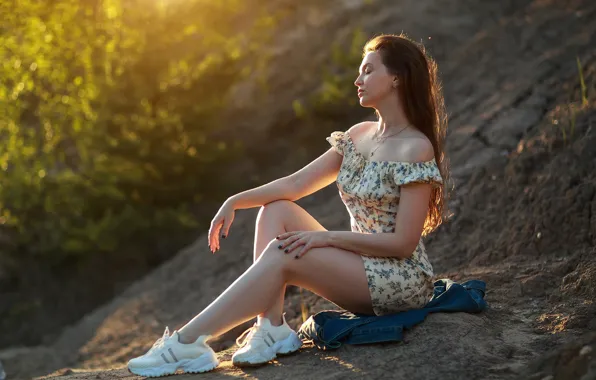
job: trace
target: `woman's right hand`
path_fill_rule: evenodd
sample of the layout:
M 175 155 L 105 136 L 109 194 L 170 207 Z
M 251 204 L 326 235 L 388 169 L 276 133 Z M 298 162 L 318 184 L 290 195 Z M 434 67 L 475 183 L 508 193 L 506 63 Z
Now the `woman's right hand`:
M 213 219 L 211 223 L 208 236 L 209 246 L 213 254 L 220 248 L 219 239 L 220 235 L 224 238 L 228 236 L 229 229 L 234 219 L 235 215 L 235 210 L 232 203 L 227 200 L 221 207 Z

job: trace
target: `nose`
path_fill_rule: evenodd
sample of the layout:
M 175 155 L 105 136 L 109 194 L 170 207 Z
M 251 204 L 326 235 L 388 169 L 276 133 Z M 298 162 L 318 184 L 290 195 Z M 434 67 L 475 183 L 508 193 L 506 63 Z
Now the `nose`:
M 362 83 L 361 76 L 359 75 L 356 79 L 354 83 L 356 85 L 354 86 L 360 87 L 360 86 Z

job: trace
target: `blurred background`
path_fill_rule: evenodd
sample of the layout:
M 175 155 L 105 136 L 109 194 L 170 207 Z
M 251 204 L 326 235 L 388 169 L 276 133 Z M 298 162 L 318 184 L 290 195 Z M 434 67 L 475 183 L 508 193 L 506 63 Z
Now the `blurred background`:
M 210 219 L 223 201 L 236 192 L 262 184 L 273 167 L 279 176 L 282 162 L 311 159 L 323 150 L 322 129 L 344 128 L 349 114 L 361 114 L 351 84 L 360 62 L 365 35 L 355 24 L 343 30 L 343 38 L 307 41 L 308 25 L 328 22 L 331 13 L 349 4 L 303 1 L 298 9 L 293 1 L 179 0 L 66 0 L 2 2 L 0 28 L 0 132 L 3 140 L 0 150 L 0 313 L 1 347 L 17 343 L 31 345 L 92 309 L 168 258 L 209 228 Z
M 515 303 L 528 305 L 549 286 L 554 287 L 580 264 L 585 268 L 563 285 L 580 284 L 576 294 L 593 296 L 594 262 L 586 253 L 596 244 L 593 159 L 594 92 L 596 88 L 596 7 L 591 0 L 501 0 L 497 1 L 375 0 L 21 0 L 0 2 L 0 340 L 0 347 L 51 345 L 65 329 L 105 304 L 125 293 L 148 310 L 127 309 L 122 320 L 109 328 L 109 337 L 89 349 L 102 364 L 123 363 L 130 350 L 109 358 L 100 350 L 127 326 L 145 326 L 143 338 L 163 330 L 162 321 L 182 323 L 223 289 L 251 262 L 254 215 L 236 221 L 221 255 L 213 258 L 208 251 L 206 233 L 217 208 L 231 195 L 292 173 L 329 149 L 325 137 L 365 119 L 374 120 L 372 111 L 359 106 L 354 84 L 366 40 L 380 33 L 404 33 L 424 44 L 439 66 L 450 119 L 448 146 L 457 193 L 450 204 L 456 217 L 429 239 L 436 271 L 456 279 L 465 269 L 491 267 L 481 275 L 502 287 L 490 301 L 507 303 L 520 286 L 519 273 L 507 272 L 507 286 L 498 266 L 509 260 L 527 277 L 551 272 L 528 266 L 562 255 L 576 260 L 555 275 L 538 278 L 531 289 L 526 286 Z M 174 266 L 195 279 L 187 285 L 198 292 L 196 303 L 146 323 L 141 316 L 161 307 L 147 302 L 140 284 L 166 300 L 176 288 Z M 337 196 L 337 189 L 332 185 L 306 203 L 326 227 L 349 230 L 349 218 Z M 76 351 L 86 343 L 82 337 L 71 357 L 46 366 L 37 373 L 83 362 L 86 354 Z M 556 299 L 534 313 L 533 320 L 557 303 Z M 123 347 L 131 336 L 121 336 L 117 347 Z M 197 246 L 191 257 L 180 249 Z M 594 306 L 586 306 L 584 315 L 593 315 Z M 557 323 L 545 317 L 543 326 Z M 580 328 L 589 329 L 591 318 Z

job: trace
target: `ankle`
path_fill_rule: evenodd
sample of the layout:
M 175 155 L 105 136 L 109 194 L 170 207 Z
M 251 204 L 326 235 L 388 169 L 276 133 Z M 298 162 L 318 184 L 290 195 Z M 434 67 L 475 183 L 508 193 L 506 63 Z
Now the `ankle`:
M 191 337 L 186 336 L 184 333 L 179 331 L 177 335 L 178 337 L 178 342 L 182 344 L 188 344 L 195 343 L 193 342 L 197 339 L 191 339 Z
M 277 317 L 275 316 L 272 317 L 268 316 L 263 316 L 259 315 L 258 318 L 267 318 L 269 321 L 272 327 L 279 327 L 283 325 L 283 320 L 282 316 Z
M 177 341 L 182 344 L 193 344 L 197 343 L 202 344 L 207 344 L 206 341 L 212 337 L 211 335 L 203 334 L 198 336 L 195 334 L 191 334 L 186 332 L 182 330 L 178 330 L 180 331 L 177 331 Z

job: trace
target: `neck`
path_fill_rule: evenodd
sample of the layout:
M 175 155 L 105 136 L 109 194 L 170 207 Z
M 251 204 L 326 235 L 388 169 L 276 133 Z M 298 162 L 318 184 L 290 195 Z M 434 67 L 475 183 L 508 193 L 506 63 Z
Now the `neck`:
M 378 113 L 379 117 L 377 128 L 377 136 L 381 136 L 395 133 L 403 129 L 410 122 L 406 116 L 404 111 L 401 106 L 399 101 L 393 97 L 390 97 L 386 103 L 387 104 L 382 104 L 376 109 Z

